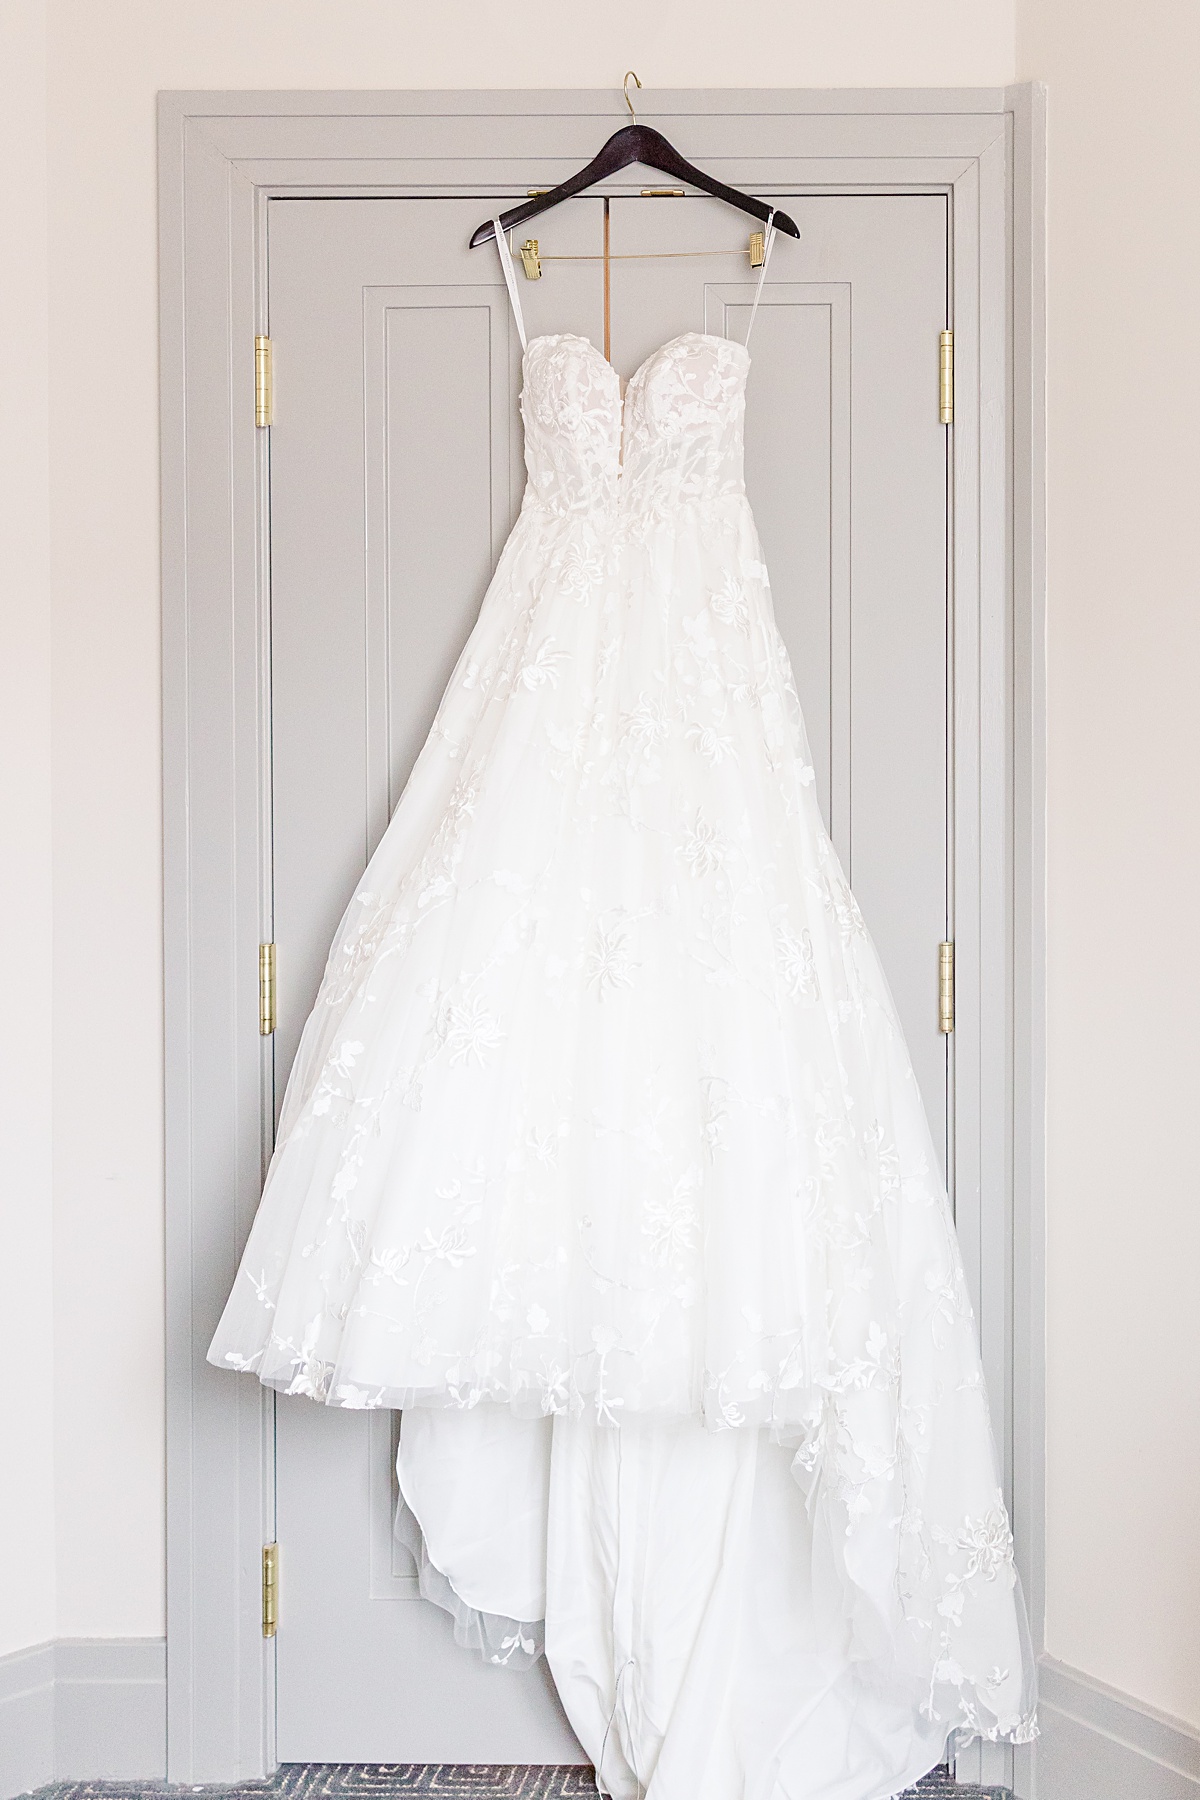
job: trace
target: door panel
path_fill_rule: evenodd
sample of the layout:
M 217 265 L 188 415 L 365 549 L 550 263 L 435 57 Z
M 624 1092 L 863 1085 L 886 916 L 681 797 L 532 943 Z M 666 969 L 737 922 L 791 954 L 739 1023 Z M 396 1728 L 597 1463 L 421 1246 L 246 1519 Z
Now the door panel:
M 499 306 L 465 304 L 453 287 L 420 290 L 378 286 L 369 293 L 365 310 L 366 519 L 370 624 L 381 625 L 386 636 L 368 653 L 368 667 L 379 683 L 375 703 L 386 709 L 373 736 L 386 746 L 386 780 L 368 781 L 373 793 L 387 793 L 383 815 L 371 822 L 374 842 L 396 804 L 475 614 L 508 527 L 520 450 L 511 441 L 507 318 Z
M 271 449 L 274 883 L 278 978 L 276 1106 L 341 913 L 403 786 L 520 500 L 519 446 L 514 403 L 520 375 L 506 289 L 494 256 L 465 252 L 479 202 L 274 202 L 269 222 L 269 302 L 277 387 Z M 411 1561 L 387 1541 L 394 1499 L 389 1421 L 282 1398 L 277 1405 L 277 1499 L 281 1608 L 277 1645 L 278 1755 L 282 1761 L 563 1762 L 581 1758 L 543 1664 L 527 1676 L 487 1666 L 454 1644 L 450 1619 L 415 1596 Z M 575 329 L 593 324 L 585 309 L 574 309 Z
M 269 222 L 269 311 L 277 375 L 271 463 L 274 888 L 278 968 L 277 1097 L 281 1090 L 342 909 L 403 787 L 519 502 L 523 474 L 516 406 L 520 352 L 494 248 L 465 248 L 487 204 L 472 199 L 272 201 Z M 928 196 L 786 198 L 805 238 L 778 241 L 755 331 L 747 413 L 747 480 L 813 744 L 823 807 L 892 981 L 939 1148 L 946 1138 L 946 1044 L 936 1031 L 936 943 L 945 934 L 947 878 L 946 449 L 936 410 L 937 334 L 946 320 L 946 205 Z M 449 1619 L 413 1596 L 411 1564 L 390 1546 L 392 1421 L 281 1398 L 277 1407 L 277 1527 L 281 1556 L 277 1747 L 282 1761 L 553 1762 L 580 1758 L 546 1675 L 491 1669 L 453 1644 Z M 748 223 L 710 200 L 625 198 L 611 201 L 612 273 L 612 358 L 625 376 L 658 344 L 688 328 L 744 335 L 754 283 L 745 254 Z M 602 276 L 597 261 L 546 261 L 540 282 L 517 276 L 529 331 L 573 331 L 602 343 Z M 593 197 L 557 210 L 535 226 L 546 258 L 594 256 L 601 248 L 603 203 Z M 718 255 L 644 262 L 644 252 L 713 246 Z

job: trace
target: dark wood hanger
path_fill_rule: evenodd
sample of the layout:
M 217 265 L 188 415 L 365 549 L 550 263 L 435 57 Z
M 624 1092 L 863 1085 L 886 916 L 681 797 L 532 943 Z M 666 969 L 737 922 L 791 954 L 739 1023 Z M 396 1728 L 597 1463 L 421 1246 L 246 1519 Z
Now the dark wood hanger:
M 639 163 L 691 185 L 764 222 L 773 215 L 772 224 L 778 230 L 799 239 L 802 232 L 788 214 L 711 177 L 684 158 L 664 136 L 655 129 L 635 122 L 618 130 L 586 166 L 561 184 L 500 215 L 501 226 L 505 231 L 521 225 L 631 165 Z M 490 217 L 475 230 L 469 242 L 472 248 L 495 238 L 493 221 Z

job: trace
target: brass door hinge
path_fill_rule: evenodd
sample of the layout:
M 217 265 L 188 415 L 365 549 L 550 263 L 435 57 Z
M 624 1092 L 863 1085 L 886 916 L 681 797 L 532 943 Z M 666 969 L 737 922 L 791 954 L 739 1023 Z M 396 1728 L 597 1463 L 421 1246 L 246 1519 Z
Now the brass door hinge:
M 640 190 L 640 197 L 684 197 L 685 190 L 681 188 L 669 187 L 645 187 Z
M 938 947 L 938 1027 L 941 1034 L 948 1035 L 953 1032 L 955 1019 L 955 966 L 954 945 L 952 941 L 942 941 Z
M 274 1542 L 263 1546 L 262 1554 L 262 1634 L 264 1638 L 272 1638 L 276 1635 L 278 1620 L 278 1544 Z
M 276 947 L 274 943 L 259 943 L 259 1009 L 260 1035 L 269 1036 L 276 1030 Z
M 272 425 L 273 413 L 273 387 L 272 342 L 268 336 L 256 335 L 255 341 L 255 423 L 259 429 Z
M 939 422 L 943 425 L 951 425 L 954 419 L 954 333 L 950 330 L 943 330 L 939 337 Z

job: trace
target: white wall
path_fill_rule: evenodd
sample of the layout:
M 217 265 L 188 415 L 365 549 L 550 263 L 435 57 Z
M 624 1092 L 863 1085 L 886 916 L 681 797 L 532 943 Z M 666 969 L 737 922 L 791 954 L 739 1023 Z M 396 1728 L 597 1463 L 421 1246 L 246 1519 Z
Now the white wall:
M 1200 1109 L 1200 951 L 1196 921 L 1200 876 L 1200 240 L 1200 7 L 1188 0 L 1019 0 L 1019 70 L 1049 82 L 1049 1414 L 1048 1648 L 1055 1656 L 1197 1725 L 1200 1715 L 1200 1162 L 1194 1140 Z
M 4 1371 L 0 1427 L 0 1653 L 51 1637 L 55 1627 L 51 1150 L 51 866 L 50 599 L 48 565 L 48 318 L 46 232 L 46 52 L 44 7 L 2 0 L 0 21 L 0 78 L 0 252 L 7 266 L 0 282 L 0 965 L 0 1366 Z
M 0 0 L 0 115 L 6 159 L 1 243 L 20 246 L 26 279 L 0 293 L 0 369 L 7 385 L 0 504 L 7 584 L 0 753 L 12 778 L 0 820 L 10 884 L 0 902 L 14 1034 L 0 1034 L 0 1280 L 11 1381 L 0 1401 L 0 1439 L 29 1479 L 0 1497 L 0 1650 L 51 1635 L 157 1634 L 162 1628 L 162 1258 L 157 444 L 154 94 L 167 87 L 615 86 L 631 62 L 652 88 L 691 85 L 977 85 L 1041 75 L 1051 82 L 1051 1330 L 1050 1649 L 1069 1662 L 1200 1724 L 1200 1569 L 1191 1514 L 1200 1458 L 1195 1327 L 1200 1262 L 1191 1125 L 1197 1074 L 1196 821 L 1189 814 L 1199 714 L 1190 689 L 1197 664 L 1196 208 L 1185 185 L 1197 169 L 1195 0 L 969 0 L 810 0 L 721 5 L 715 0 L 619 0 L 598 12 L 576 0 L 450 0 L 436 9 L 393 0 L 126 0 L 109 8 L 49 0 L 45 68 L 35 0 Z M 54 1115 L 51 1138 L 47 1024 L 51 620 L 53 628 Z M 51 1476 L 48 1378 L 54 1355 L 58 1611 L 48 1584 Z M 53 1331 L 46 1311 L 52 1147 L 56 1265 Z

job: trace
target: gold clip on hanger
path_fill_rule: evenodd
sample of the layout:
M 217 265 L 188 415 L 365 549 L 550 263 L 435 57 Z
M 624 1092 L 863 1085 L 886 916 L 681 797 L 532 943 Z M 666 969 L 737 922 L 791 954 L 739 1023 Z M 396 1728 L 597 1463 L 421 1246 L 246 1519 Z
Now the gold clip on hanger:
M 714 247 L 706 249 L 652 252 L 648 251 L 625 253 L 561 254 L 540 252 L 539 240 L 528 240 L 519 247 L 525 267 L 526 276 L 531 280 L 541 278 L 543 263 L 564 261 L 579 262 L 605 262 L 635 260 L 659 260 L 741 255 L 747 253 L 751 269 L 761 268 L 765 254 L 765 233 L 752 233 L 746 250 L 740 252 L 735 249 Z

